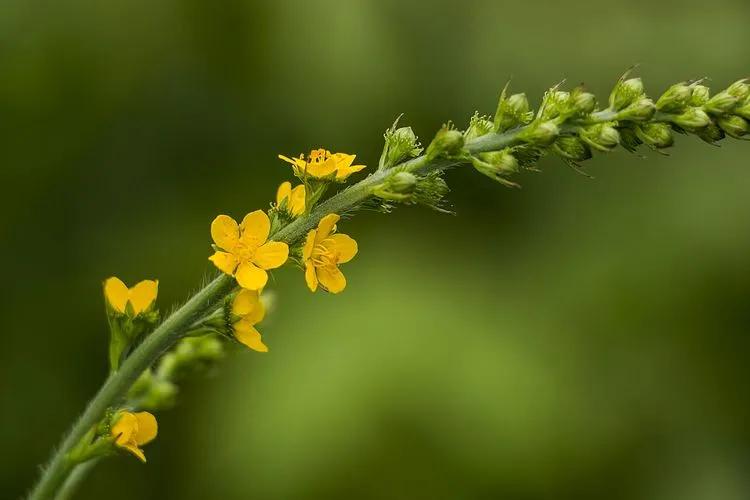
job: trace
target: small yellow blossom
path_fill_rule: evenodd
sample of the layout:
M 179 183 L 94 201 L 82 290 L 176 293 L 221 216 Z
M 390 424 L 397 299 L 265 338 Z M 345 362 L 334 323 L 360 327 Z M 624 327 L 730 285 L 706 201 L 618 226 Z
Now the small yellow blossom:
M 299 185 L 293 188 L 291 187 L 291 183 L 287 181 L 282 183 L 277 190 L 276 202 L 279 207 L 286 199 L 286 210 L 292 215 L 296 217 L 304 213 L 305 209 L 306 190 L 304 185 Z
M 347 235 L 343 234 L 336 234 L 336 224 L 340 218 L 337 214 L 329 214 L 320 221 L 317 228 L 309 231 L 303 250 L 303 261 L 305 265 L 305 276 L 306 282 L 311 291 L 316 292 L 319 283 L 329 292 L 336 293 L 343 291 L 346 286 L 346 280 L 342 272 L 338 269 L 338 265 L 348 262 L 358 253 L 358 247 L 356 241 Z
M 118 277 L 109 277 L 104 284 L 104 290 L 105 296 L 111 307 L 116 311 L 122 314 L 126 313 L 128 303 L 130 303 L 134 314 L 137 315 L 146 310 L 152 305 L 156 298 L 158 293 L 158 280 L 144 280 L 129 289 Z
M 239 226 L 234 219 L 226 215 L 220 215 L 211 223 L 211 234 L 216 246 L 222 249 L 217 251 L 209 258 L 222 272 L 234 276 L 241 287 L 250 290 L 259 290 L 266 285 L 268 278 L 267 270 L 278 268 L 285 263 L 288 257 L 288 245 L 282 242 L 268 241 L 270 230 L 270 221 L 265 212 L 260 210 L 247 214 Z
M 115 445 L 130 452 L 145 463 L 146 459 L 144 454 L 140 447 L 152 441 L 157 435 L 158 427 L 155 417 L 150 412 L 138 412 L 134 413 L 125 411 L 120 414 L 118 419 L 111 429 L 111 434 L 115 439 Z
M 232 304 L 232 315 L 238 318 L 233 324 L 233 329 L 235 338 L 248 347 L 259 352 L 268 352 L 268 347 L 261 341 L 261 335 L 254 326 L 261 322 L 265 315 L 265 308 L 260 299 L 260 295 L 258 291 L 246 290 L 242 289 L 234 298 Z
M 279 154 L 280 159 L 293 165 L 295 172 L 298 176 L 308 175 L 314 178 L 334 178 L 338 181 L 343 181 L 351 175 L 364 169 L 366 165 L 352 165 L 357 156 L 344 153 L 333 153 L 324 149 L 318 149 L 310 152 L 306 159 L 303 154 L 298 158 L 290 158 Z

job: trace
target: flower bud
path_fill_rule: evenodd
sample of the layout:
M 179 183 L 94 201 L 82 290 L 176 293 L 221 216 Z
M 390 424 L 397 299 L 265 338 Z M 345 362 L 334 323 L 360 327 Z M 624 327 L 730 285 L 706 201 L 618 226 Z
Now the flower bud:
M 388 185 L 390 191 L 400 194 L 409 194 L 413 192 L 416 186 L 418 178 L 410 172 L 398 172 L 390 178 Z
M 672 86 L 660 97 L 656 104 L 657 110 L 672 113 L 678 113 L 683 111 L 687 107 L 692 94 L 692 88 L 684 83 L 680 83 Z
M 528 123 L 530 117 L 528 100 L 525 94 L 521 93 L 512 95 L 506 99 L 504 91 L 499 101 L 494 120 L 495 131 L 499 132 L 503 132 L 520 125 Z
M 519 170 L 519 164 L 517 159 L 507 150 L 502 151 L 482 154 L 480 157 L 472 157 L 472 164 L 477 171 L 503 184 L 510 186 L 518 186 L 505 178 Z
M 744 118 L 750 120 L 750 97 L 746 101 L 738 106 L 733 112 L 734 114 Z
M 635 132 L 638 138 L 646 144 L 656 149 L 662 149 L 670 147 L 674 144 L 674 140 L 672 132 L 669 126 L 663 123 L 645 123 L 635 127 Z
M 569 136 L 564 136 L 557 139 L 553 147 L 556 153 L 563 157 L 577 162 L 587 160 L 592 157 L 592 153 L 590 147 L 577 137 Z
M 586 115 L 590 114 L 595 110 L 597 103 L 596 98 L 593 94 L 586 92 L 579 88 L 580 89 L 575 89 L 571 95 L 572 99 L 572 104 L 574 108 L 578 113 Z
M 673 122 L 688 132 L 695 132 L 707 126 L 711 123 L 710 117 L 700 108 L 688 108 L 685 112 L 673 118 Z
M 694 85 L 692 95 L 689 101 L 690 106 L 698 107 L 702 106 L 708 102 L 710 98 L 710 89 L 703 85 Z
M 617 116 L 619 120 L 642 121 L 648 121 L 653 117 L 656 111 L 655 105 L 651 99 L 646 97 L 642 97 L 621 111 Z
M 494 130 L 494 126 L 493 122 L 475 112 L 470 121 L 469 126 L 464 133 L 465 140 L 468 141 L 481 137 L 493 131 Z
M 554 122 L 550 121 L 537 123 L 529 128 L 519 135 L 520 139 L 531 144 L 540 145 L 538 146 L 550 145 L 559 135 L 559 128 Z
M 630 105 L 643 95 L 644 91 L 644 86 L 642 80 L 639 78 L 632 78 L 617 83 L 610 96 L 609 102 L 612 109 L 618 111 Z
M 750 97 L 750 86 L 747 79 L 743 79 L 734 83 L 727 89 L 727 93 L 741 100 Z
M 602 123 L 585 128 L 581 130 L 580 135 L 581 139 L 592 147 L 600 151 L 606 152 L 616 147 L 620 142 L 620 136 L 618 130 L 611 125 L 606 123 Z
M 731 115 L 729 116 L 718 118 L 718 124 L 727 134 L 736 139 L 740 139 L 747 135 L 750 131 L 750 126 L 746 120 L 738 116 Z
M 449 157 L 459 154 L 464 145 L 464 137 L 462 133 L 454 129 L 443 127 L 436 135 L 427 150 L 426 155 L 429 159 L 433 159 L 443 155 Z
M 715 95 L 704 104 L 704 109 L 709 113 L 715 115 L 723 115 L 731 112 L 733 108 L 737 105 L 739 99 L 726 91 L 724 91 Z
M 422 150 L 419 145 L 418 140 L 411 127 L 402 127 L 394 130 L 392 127 L 384 134 L 385 144 L 381 162 L 382 160 L 384 167 L 390 167 L 395 165 L 408 158 L 418 156 Z

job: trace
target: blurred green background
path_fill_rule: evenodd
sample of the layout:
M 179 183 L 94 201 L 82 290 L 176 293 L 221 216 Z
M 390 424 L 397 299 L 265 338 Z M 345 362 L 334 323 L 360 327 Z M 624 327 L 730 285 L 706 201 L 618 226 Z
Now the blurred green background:
M 272 353 L 235 352 L 211 378 L 186 384 L 178 408 L 159 415 L 160 435 L 147 450 L 148 466 L 123 456 L 103 463 L 80 491 L 80 499 L 414 499 L 750 499 L 750 398 L 747 357 L 750 352 L 750 148 L 730 141 L 720 150 L 682 137 L 668 159 L 648 152 L 646 160 L 621 151 L 588 164 L 595 180 L 584 179 L 551 157 L 541 164 L 544 173 L 521 175 L 522 190 L 507 190 L 465 167 L 449 175 L 456 218 L 410 207 L 388 216 L 366 212 L 341 227 L 360 242 L 360 255 L 345 267 L 350 287 L 339 297 L 308 293 L 301 273 L 292 267 L 273 274 L 279 307 L 261 329 Z M 209 223 L 218 212 L 238 216 L 269 205 L 277 185 L 291 173 L 275 154 L 294 154 L 320 146 L 356 154 L 370 166 L 377 162 L 384 130 L 401 112 L 425 142 L 449 118 L 464 125 L 474 110 L 493 112 L 498 91 L 507 80 L 537 103 L 545 88 L 565 78 L 605 97 L 617 77 L 634 62 L 654 95 L 675 81 L 709 75 L 716 89 L 748 75 L 750 3 L 745 0 L 687 1 L 347 1 L 61 0 L 6 0 L 0 4 L 0 230 L 5 279 L 0 307 L 0 497 L 17 499 L 31 485 L 49 452 L 106 375 L 107 336 L 100 286 L 113 273 L 129 283 L 158 277 L 162 311 L 184 298 L 210 271 Z

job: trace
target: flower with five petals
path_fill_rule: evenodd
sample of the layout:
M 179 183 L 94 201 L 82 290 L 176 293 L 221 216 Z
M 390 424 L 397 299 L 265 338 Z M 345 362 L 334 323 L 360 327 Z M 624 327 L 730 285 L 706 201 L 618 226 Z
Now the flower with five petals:
M 292 165 L 297 176 L 301 178 L 308 176 L 318 179 L 334 179 L 337 181 L 344 181 L 352 174 L 362 170 L 367 167 L 364 165 L 352 165 L 357 156 L 344 153 L 333 153 L 324 149 L 318 149 L 310 152 L 308 156 L 301 155 L 297 158 L 290 158 L 283 155 L 279 155 L 280 159 Z
M 346 286 L 346 280 L 338 265 L 348 262 L 358 253 L 358 247 L 356 241 L 347 235 L 335 233 L 336 225 L 340 218 L 337 214 L 329 214 L 321 219 L 317 228 L 310 231 L 303 247 L 303 262 L 305 266 L 305 279 L 310 290 L 315 292 L 320 284 L 329 292 L 336 293 L 343 291 Z
M 226 215 L 218 215 L 211 224 L 211 234 L 217 250 L 209 259 L 223 272 L 235 277 L 239 285 L 243 288 L 251 290 L 259 290 L 266 285 L 268 278 L 267 270 L 278 268 L 286 262 L 289 250 L 287 243 L 272 241 L 268 241 L 270 230 L 270 221 L 266 213 L 261 210 L 257 210 L 245 216 L 239 226 L 234 219 Z
M 260 295 L 258 291 L 242 289 L 234 298 L 231 305 L 232 331 L 235 339 L 251 349 L 260 352 L 268 352 L 268 347 L 262 342 L 261 335 L 254 326 L 261 322 L 265 315 L 265 307 L 263 303 L 260 299 Z

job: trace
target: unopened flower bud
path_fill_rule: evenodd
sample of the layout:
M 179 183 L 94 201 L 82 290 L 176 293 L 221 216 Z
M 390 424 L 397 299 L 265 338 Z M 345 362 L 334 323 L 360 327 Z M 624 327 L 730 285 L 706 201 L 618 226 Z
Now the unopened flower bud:
M 504 179 L 519 170 L 519 164 L 517 159 L 507 150 L 483 154 L 477 157 L 472 157 L 472 164 L 476 170 L 485 175 L 504 184 L 509 185 L 514 184 Z
M 595 149 L 605 152 L 615 148 L 620 142 L 620 135 L 616 128 L 609 124 L 604 123 L 600 124 L 594 125 L 581 130 L 580 135 L 581 139 Z
M 419 155 L 422 149 L 419 147 L 418 140 L 411 127 L 402 127 L 395 130 L 391 129 L 386 132 L 385 137 L 385 147 L 383 157 L 383 161 L 386 167 L 390 167 L 399 163 L 405 159 Z
M 651 99 L 646 97 L 642 97 L 618 113 L 618 119 L 634 121 L 648 121 L 653 117 L 656 111 L 655 105 Z
M 689 103 L 690 106 L 698 107 L 702 106 L 708 102 L 710 98 L 710 89 L 703 85 L 694 85 L 692 93 Z
M 729 113 L 737 104 L 739 100 L 738 98 L 732 95 L 728 91 L 724 91 L 717 94 L 707 101 L 703 107 L 709 113 L 715 115 L 723 115 Z
M 663 123 L 645 123 L 636 127 L 635 130 L 637 137 L 646 144 L 657 149 L 662 149 L 670 147 L 674 144 L 674 140 L 672 132 L 668 125 Z
M 584 161 L 589 159 L 593 156 L 589 146 L 577 137 L 569 136 L 564 136 L 557 139 L 553 147 L 556 153 L 565 158 L 575 161 Z
M 660 97 L 656 104 L 657 110 L 669 113 L 678 113 L 683 111 L 688 106 L 692 93 L 692 88 L 684 83 L 680 83 L 672 86 Z
M 747 79 L 743 79 L 734 83 L 727 89 L 727 93 L 731 95 L 736 97 L 741 100 L 750 97 L 750 85 Z
M 574 91 L 572 95 L 572 103 L 575 109 L 581 114 L 588 114 L 592 113 L 595 109 L 597 104 L 596 97 L 592 94 L 587 92 L 581 91 Z
M 538 123 L 530 127 L 521 134 L 520 134 L 519 138 L 531 144 L 542 146 L 552 144 L 559 135 L 559 128 L 554 122 L 550 121 Z
M 711 122 L 710 117 L 700 108 L 688 108 L 685 112 L 673 118 L 674 123 L 689 132 L 695 132 L 708 126 Z
M 739 139 L 747 135 L 750 131 L 750 126 L 746 120 L 738 116 L 731 115 L 729 116 L 718 118 L 718 125 L 729 135 L 734 138 Z
M 747 98 L 744 103 L 740 104 L 737 108 L 735 108 L 733 112 L 734 114 L 744 118 L 750 120 L 750 98 Z
M 528 100 L 525 94 L 521 93 L 512 95 L 506 99 L 503 93 L 500 99 L 498 105 L 494 121 L 495 131 L 502 132 L 523 124 L 527 123 L 529 118 L 529 105 Z
M 416 176 L 409 172 L 399 172 L 391 177 L 388 184 L 389 190 L 395 193 L 402 194 L 409 194 L 413 192 L 418 180 Z
M 630 105 L 643 95 L 644 91 L 644 86 L 642 80 L 639 78 L 633 78 L 618 82 L 610 96 L 610 107 L 614 110 L 618 111 Z
M 445 156 L 449 157 L 458 154 L 464 146 L 464 137 L 462 133 L 457 130 L 446 127 L 443 127 L 436 135 L 427 150 L 426 155 L 430 160 L 441 156 Z

